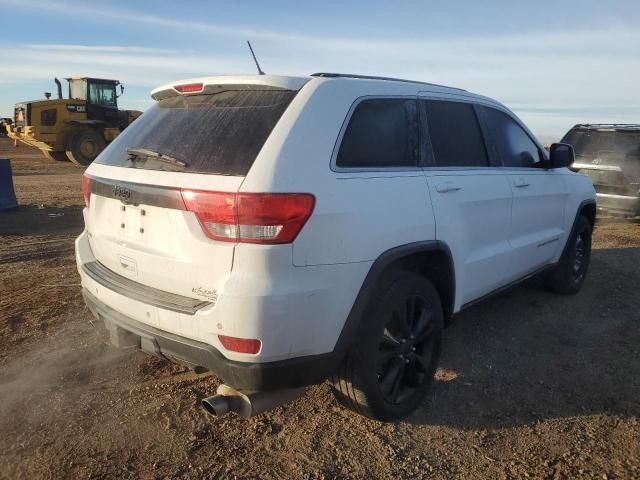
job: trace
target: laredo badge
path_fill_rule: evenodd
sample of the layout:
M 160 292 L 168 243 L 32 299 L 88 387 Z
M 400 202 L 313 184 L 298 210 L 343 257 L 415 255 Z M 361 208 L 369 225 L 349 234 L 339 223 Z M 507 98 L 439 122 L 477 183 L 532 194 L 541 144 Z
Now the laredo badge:
M 211 290 L 201 287 L 195 287 L 191 289 L 193 293 L 201 297 L 203 297 L 215 303 L 217 300 L 218 295 L 216 290 Z

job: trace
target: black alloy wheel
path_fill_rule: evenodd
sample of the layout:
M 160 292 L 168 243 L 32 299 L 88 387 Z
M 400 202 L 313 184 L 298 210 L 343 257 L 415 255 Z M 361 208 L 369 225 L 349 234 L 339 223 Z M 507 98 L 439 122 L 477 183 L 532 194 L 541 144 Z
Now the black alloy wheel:
M 429 381 L 435 370 L 440 347 L 436 333 L 436 324 L 433 320 L 433 314 L 424 298 L 413 296 L 396 305 L 384 330 L 378 349 L 378 369 L 377 376 L 379 383 L 380 389 L 386 401 L 392 404 L 399 404 L 415 394 L 422 383 Z

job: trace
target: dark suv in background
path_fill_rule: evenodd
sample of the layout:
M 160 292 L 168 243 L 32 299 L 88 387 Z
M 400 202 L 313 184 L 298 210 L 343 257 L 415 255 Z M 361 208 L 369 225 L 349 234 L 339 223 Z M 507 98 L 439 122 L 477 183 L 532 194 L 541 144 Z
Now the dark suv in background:
M 571 144 L 575 150 L 575 162 L 572 168 L 590 177 L 597 193 L 597 208 L 613 215 L 632 217 L 640 215 L 640 124 L 577 124 L 563 137 L 562 142 Z

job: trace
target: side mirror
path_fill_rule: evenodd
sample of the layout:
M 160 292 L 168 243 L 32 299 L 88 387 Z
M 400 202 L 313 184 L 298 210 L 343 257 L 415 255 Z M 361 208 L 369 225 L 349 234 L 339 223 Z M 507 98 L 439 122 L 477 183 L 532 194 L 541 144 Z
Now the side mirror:
M 549 161 L 547 165 L 548 168 L 559 168 L 568 167 L 574 163 L 575 157 L 574 149 L 571 145 L 564 143 L 553 143 L 550 147 L 550 152 Z
M 122 84 L 120 84 L 120 86 L 121 96 L 124 92 L 124 85 Z

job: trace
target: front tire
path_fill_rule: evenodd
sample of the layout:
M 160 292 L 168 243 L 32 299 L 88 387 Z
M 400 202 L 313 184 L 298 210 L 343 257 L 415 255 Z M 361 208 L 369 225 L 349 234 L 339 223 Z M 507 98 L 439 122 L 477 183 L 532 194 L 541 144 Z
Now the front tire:
M 71 161 L 78 166 L 82 167 L 87 166 L 92 162 L 105 147 L 106 143 L 102 135 L 98 132 L 92 129 L 84 129 L 75 133 L 71 138 L 67 147 L 66 154 Z
M 396 271 L 386 276 L 379 284 L 366 311 L 359 334 L 333 378 L 333 392 L 342 404 L 358 413 L 377 420 L 392 421 L 407 415 L 419 406 L 432 382 L 441 352 L 443 325 L 443 312 L 439 296 L 434 286 L 425 278 L 412 272 Z
M 592 231 L 591 224 L 585 216 L 580 215 L 576 223 L 576 227 L 570 236 L 567 242 L 567 246 L 560 260 L 556 266 L 544 276 L 544 282 L 548 288 L 557 293 L 564 295 L 572 295 L 579 292 L 585 280 L 590 260 L 592 240 Z

